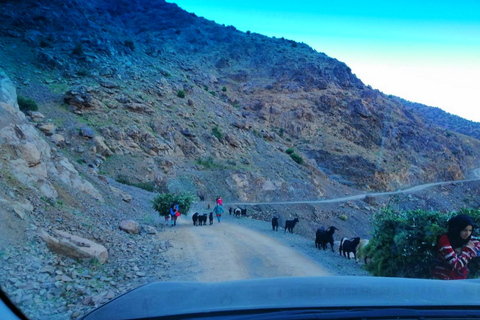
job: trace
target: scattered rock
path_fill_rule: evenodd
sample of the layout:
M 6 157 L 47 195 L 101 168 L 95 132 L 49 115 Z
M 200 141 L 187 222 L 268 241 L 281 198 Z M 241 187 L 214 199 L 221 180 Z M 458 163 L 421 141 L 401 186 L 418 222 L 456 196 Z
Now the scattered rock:
M 125 220 L 121 222 L 119 226 L 120 229 L 127 232 L 128 233 L 134 234 L 138 234 L 140 231 L 140 226 L 137 222 L 130 220 Z

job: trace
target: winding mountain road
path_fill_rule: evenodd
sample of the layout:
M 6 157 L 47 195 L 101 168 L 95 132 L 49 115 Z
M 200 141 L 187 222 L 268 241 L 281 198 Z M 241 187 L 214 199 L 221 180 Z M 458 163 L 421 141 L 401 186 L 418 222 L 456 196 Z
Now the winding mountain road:
M 266 235 L 239 225 L 235 224 L 232 217 L 227 217 L 223 220 L 232 219 L 232 222 L 224 221 L 210 225 L 193 227 L 190 217 L 181 217 L 175 227 L 167 226 L 165 230 L 161 235 L 162 239 L 168 240 L 173 248 L 166 252 L 168 261 L 174 261 L 171 277 L 175 280 L 202 281 L 222 281 L 257 278 L 307 276 L 322 276 L 333 275 L 319 264 L 306 256 Z
M 362 199 L 366 196 L 373 196 L 371 197 L 382 196 L 400 194 L 405 194 L 417 192 L 435 186 L 451 184 L 455 184 L 480 180 L 480 168 L 476 168 L 478 169 L 471 170 L 470 174 L 473 178 L 469 179 L 453 181 L 447 181 L 430 183 L 416 186 L 401 190 L 394 191 L 388 192 L 366 193 L 350 196 L 338 198 L 329 199 L 321 200 L 307 200 L 275 202 L 244 202 L 228 203 L 234 205 L 264 205 L 273 204 L 277 205 L 288 204 L 309 204 L 332 203 L 343 202 Z
M 313 251 L 309 256 L 304 254 L 292 245 L 288 246 L 283 242 L 278 241 L 267 233 L 248 228 L 241 225 L 231 216 L 226 214 L 220 224 L 215 221 L 213 225 L 201 226 L 192 226 L 191 216 L 182 216 L 174 227 L 166 226 L 163 232 L 159 234 L 160 240 L 170 243 L 170 249 L 165 252 L 167 260 L 172 261 L 171 280 L 192 281 L 223 281 L 256 278 L 309 276 L 321 276 L 342 275 L 341 266 L 347 262 L 334 259 L 340 259 L 338 253 Z M 430 183 L 392 192 L 367 193 L 345 197 L 325 200 L 303 201 L 291 201 L 268 203 L 228 203 L 233 205 L 288 204 L 331 203 L 362 199 L 367 195 L 378 196 L 417 192 L 434 186 L 480 180 L 480 168 L 471 172 L 474 178 L 467 180 Z M 296 246 L 304 246 L 313 247 L 313 243 L 307 242 Z M 331 259 L 330 263 L 325 263 L 324 259 Z

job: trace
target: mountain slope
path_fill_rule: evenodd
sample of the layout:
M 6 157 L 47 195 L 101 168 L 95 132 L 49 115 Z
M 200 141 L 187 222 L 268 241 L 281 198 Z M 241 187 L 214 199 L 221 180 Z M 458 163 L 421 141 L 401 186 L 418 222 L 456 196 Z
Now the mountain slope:
M 162 220 L 151 207 L 150 200 L 155 194 L 116 182 L 135 184 L 161 192 L 188 191 L 205 199 L 195 207 L 205 213 L 216 196 L 221 195 L 226 203 L 312 200 L 396 189 L 425 182 L 463 179 L 470 169 L 478 166 L 479 141 L 467 132 L 448 131 L 424 117 L 424 113 L 402 101 L 364 85 L 345 64 L 294 41 L 241 32 L 198 17 L 164 1 L 55 1 L 2 1 L 0 13 L 0 249 L 0 283 L 18 304 L 39 318 L 73 318 L 140 284 L 171 279 L 175 261 L 166 258 L 176 250 L 164 237 Z M 399 209 L 417 209 L 446 211 L 479 206 L 478 182 L 445 185 L 413 194 L 319 205 L 310 203 L 248 206 L 248 216 L 269 222 L 273 215 L 283 218 L 300 217 L 294 232 L 310 239 L 319 226 L 339 226 L 338 237 L 369 236 L 371 215 L 387 205 Z M 50 252 L 41 234 L 56 235 L 57 229 L 104 245 L 109 255 L 106 263 L 76 260 Z M 34 99 L 39 106 L 39 112 L 19 112 L 16 94 Z M 118 229 L 123 220 L 135 220 L 141 227 L 141 234 L 130 234 Z
M 365 85 L 342 63 L 299 43 L 284 39 L 273 39 L 257 34 L 239 32 L 233 26 L 226 27 L 185 12 L 175 5 L 161 1 L 147 2 L 107 1 L 27 2 L 8 2 L 2 17 L 3 66 L 11 77 L 21 84 L 19 92 L 40 102 L 40 111 L 46 115 L 46 121 L 56 122 L 68 142 L 71 156 L 112 177 L 151 183 L 163 190 L 171 189 L 173 184 L 198 194 L 215 195 L 221 193 L 234 199 L 254 199 L 258 193 L 244 189 L 263 190 L 262 196 L 270 199 L 321 198 L 333 182 L 365 189 L 391 189 L 423 182 L 463 178 L 466 169 L 474 167 L 479 145 L 477 140 L 468 140 L 454 133 L 446 135 L 443 129 L 423 121 L 421 117 L 400 103 Z M 98 143 L 80 136 L 78 132 L 86 126 L 106 145 L 100 153 Z M 299 166 L 283 151 L 292 147 L 306 162 Z M 20 58 L 14 54 L 18 50 L 29 53 Z

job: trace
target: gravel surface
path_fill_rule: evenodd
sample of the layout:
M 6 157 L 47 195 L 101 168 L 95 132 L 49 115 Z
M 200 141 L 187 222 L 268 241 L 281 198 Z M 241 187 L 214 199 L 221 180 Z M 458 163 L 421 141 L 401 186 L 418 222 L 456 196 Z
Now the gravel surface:
M 295 233 L 295 228 L 293 234 L 285 233 L 282 227 L 277 231 L 273 231 L 269 222 L 261 221 L 246 217 L 238 218 L 226 215 L 225 221 L 250 229 L 268 236 L 286 246 L 292 248 L 300 254 L 316 262 L 326 270 L 333 275 L 344 276 L 369 276 L 368 272 L 363 269 L 363 263 L 356 263 L 352 256 L 350 260 L 345 257 L 339 255 L 337 242 L 335 244 L 333 253 L 330 249 L 329 245 L 326 251 L 315 248 L 314 239 L 308 239 Z M 339 240 L 334 237 L 335 240 Z

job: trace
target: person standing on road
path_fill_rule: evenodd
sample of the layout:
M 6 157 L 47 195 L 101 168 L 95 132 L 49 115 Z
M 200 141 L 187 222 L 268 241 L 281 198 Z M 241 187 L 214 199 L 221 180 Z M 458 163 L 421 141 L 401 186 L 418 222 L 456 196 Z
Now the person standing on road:
M 213 210 L 213 214 L 214 212 L 217 218 L 219 224 L 220 223 L 222 214 L 223 214 L 224 210 L 223 206 L 217 203 L 217 205 Z
M 171 226 L 175 226 L 178 216 L 180 216 L 179 208 L 177 204 L 175 204 L 170 207 L 170 208 Z
M 436 264 L 432 271 L 432 276 L 437 279 L 450 280 L 466 279 L 469 273 L 468 262 L 472 259 L 480 255 L 480 241 L 471 237 L 474 228 L 477 226 L 469 215 L 460 214 L 452 218 L 448 222 L 448 232 L 440 236 L 437 242 L 437 255 Z
M 216 200 L 217 205 L 223 206 L 223 200 L 219 195 Z

